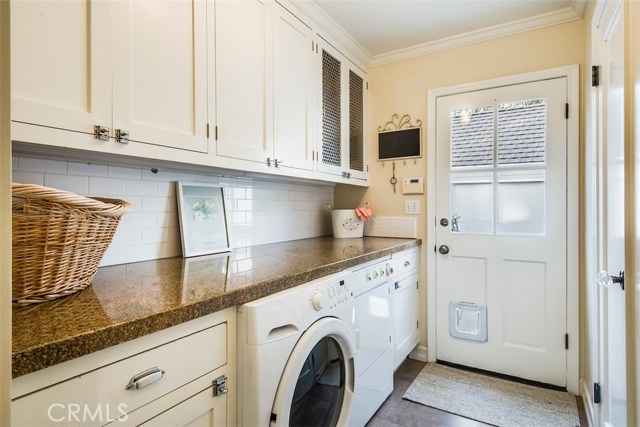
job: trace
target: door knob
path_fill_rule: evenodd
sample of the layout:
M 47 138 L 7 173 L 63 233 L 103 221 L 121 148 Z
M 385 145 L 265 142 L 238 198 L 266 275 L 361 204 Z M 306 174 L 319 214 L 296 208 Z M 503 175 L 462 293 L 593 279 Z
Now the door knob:
M 439 253 L 444 255 L 449 253 L 449 247 L 446 245 L 441 245 L 438 249 Z
M 613 283 L 618 283 L 623 291 L 624 289 L 624 271 L 620 271 L 618 276 L 610 276 L 606 271 L 602 271 L 597 274 L 597 282 L 600 286 L 609 288 Z
M 443 228 L 444 227 L 448 226 L 449 222 L 447 218 L 441 218 L 440 220 L 440 224 Z

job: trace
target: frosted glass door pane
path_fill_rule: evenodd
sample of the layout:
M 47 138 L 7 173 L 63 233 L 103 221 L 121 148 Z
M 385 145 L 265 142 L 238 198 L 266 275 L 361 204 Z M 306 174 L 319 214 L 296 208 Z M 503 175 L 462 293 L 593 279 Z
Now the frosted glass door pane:
M 497 184 L 497 233 L 502 234 L 512 234 L 543 235 L 545 232 L 545 181 L 538 182 L 502 182 Z
M 451 231 L 455 232 L 480 233 L 493 233 L 493 183 L 453 183 L 451 187 Z

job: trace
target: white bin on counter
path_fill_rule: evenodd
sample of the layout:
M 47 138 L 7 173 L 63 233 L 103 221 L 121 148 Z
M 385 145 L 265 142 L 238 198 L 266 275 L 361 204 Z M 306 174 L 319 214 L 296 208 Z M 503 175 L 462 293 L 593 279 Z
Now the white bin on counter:
M 363 237 L 364 227 L 364 221 L 360 220 L 356 214 L 355 209 L 334 209 L 332 212 L 332 216 L 333 234 L 335 238 L 359 238 Z

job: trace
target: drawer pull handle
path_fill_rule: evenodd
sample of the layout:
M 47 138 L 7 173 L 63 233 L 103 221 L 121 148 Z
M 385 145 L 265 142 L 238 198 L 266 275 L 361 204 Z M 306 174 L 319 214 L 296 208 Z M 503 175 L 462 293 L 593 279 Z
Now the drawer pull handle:
M 404 266 L 404 267 L 408 267 L 410 265 L 410 261 L 405 261 Z
M 154 367 L 138 374 L 132 377 L 126 387 L 126 390 L 136 389 L 140 389 L 148 386 L 158 381 L 164 376 L 165 370 L 159 367 Z

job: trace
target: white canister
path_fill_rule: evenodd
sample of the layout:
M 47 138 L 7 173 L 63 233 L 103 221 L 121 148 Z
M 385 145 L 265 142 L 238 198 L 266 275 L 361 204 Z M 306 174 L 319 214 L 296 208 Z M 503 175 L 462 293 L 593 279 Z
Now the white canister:
M 333 234 L 335 238 L 359 238 L 363 237 L 364 226 L 364 222 L 358 218 L 354 209 L 334 209 L 332 212 L 332 216 Z

